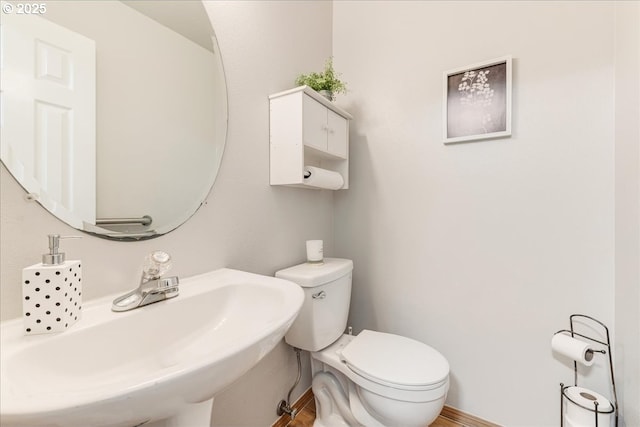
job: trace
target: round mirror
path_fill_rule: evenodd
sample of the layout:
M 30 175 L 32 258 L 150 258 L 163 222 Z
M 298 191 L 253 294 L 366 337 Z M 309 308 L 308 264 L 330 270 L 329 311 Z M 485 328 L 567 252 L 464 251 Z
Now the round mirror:
M 222 63 L 214 33 L 202 2 L 181 0 L 95 1 L 64 0 L 44 3 L 4 2 L 1 26 L 2 74 L 1 160 L 31 198 L 66 223 L 82 231 L 117 240 L 137 240 L 157 237 L 174 229 L 190 218 L 205 200 L 216 177 L 225 144 L 227 128 L 227 95 Z

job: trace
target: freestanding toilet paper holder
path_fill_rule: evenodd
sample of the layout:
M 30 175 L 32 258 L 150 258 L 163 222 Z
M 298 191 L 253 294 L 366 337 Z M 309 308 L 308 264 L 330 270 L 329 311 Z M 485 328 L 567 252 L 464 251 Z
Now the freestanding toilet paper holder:
M 598 414 L 614 414 L 615 423 L 615 427 L 618 427 L 618 405 L 616 388 L 615 383 L 609 331 L 605 324 L 594 318 L 586 315 L 578 314 L 572 314 L 570 317 L 570 330 L 561 330 L 555 333 L 563 333 L 567 332 L 571 334 L 571 337 L 580 337 L 596 343 L 605 346 L 607 350 L 593 350 L 594 353 L 608 354 L 610 377 L 614 402 L 609 410 L 598 410 L 598 401 L 594 399 L 592 408 L 571 399 L 566 392 L 569 387 L 560 382 L 560 427 L 564 427 L 563 405 L 565 399 L 576 405 L 594 413 L 595 427 L 600 427 Z M 606 342 L 575 332 L 574 327 L 574 318 L 579 318 L 586 319 L 599 325 L 603 328 L 606 338 Z M 574 359 L 574 386 L 578 387 L 578 376 L 577 363 Z

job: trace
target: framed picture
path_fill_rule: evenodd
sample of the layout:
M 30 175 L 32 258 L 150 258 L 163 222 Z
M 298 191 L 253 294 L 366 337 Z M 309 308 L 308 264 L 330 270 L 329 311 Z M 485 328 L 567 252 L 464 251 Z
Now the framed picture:
M 445 144 L 494 138 L 507 137 L 511 135 L 511 103 L 512 81 L 512 56 L 506 56 L 452 70 L 444 72 L 443 96 L 443 136 Z

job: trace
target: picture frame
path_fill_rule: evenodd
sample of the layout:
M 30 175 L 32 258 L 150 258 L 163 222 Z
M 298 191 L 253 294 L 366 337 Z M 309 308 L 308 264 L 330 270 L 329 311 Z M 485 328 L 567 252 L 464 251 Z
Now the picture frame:
M 511 136 L 512 82 L 512 55 L 502 57 L 446 71 L 443 76 L 443 142 L 446 144 L 506 137 Z

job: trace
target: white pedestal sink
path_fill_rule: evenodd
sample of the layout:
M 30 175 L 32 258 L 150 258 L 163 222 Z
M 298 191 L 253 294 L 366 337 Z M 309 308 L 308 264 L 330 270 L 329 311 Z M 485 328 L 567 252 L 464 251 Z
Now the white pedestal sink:
M 81 320 L 69 330 L 60 334 L 24 336 L 21 318 L 0 323 L 0 425 L 5 426 L 55 426 L 66 427 L 133 426 L 138 425 L 208 427 L 214 395 L 249 370 L 280 341 L 297 315 L 303 301 L 303 292 L 298 286 L 285 280 L 228 269 L 223 269 L 181 280 L 179 297 L 118 314 L 110 310 L 114 295 L 84 304 Z

